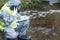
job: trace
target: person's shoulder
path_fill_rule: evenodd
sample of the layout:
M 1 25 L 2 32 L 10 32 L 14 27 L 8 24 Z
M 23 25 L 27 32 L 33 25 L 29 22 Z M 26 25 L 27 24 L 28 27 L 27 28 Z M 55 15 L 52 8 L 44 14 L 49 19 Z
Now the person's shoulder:
M 8 11 L 6 10 L 2 10 L 2 13 L 8 13 Z

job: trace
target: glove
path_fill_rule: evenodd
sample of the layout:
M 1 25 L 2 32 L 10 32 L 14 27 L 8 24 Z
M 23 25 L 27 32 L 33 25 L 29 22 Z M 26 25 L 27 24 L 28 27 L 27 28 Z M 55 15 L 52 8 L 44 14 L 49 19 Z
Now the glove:
M 17 10 L 17 8 L 14 8 L 13 12 L 12 10 L 12 16 L 16 16 Z

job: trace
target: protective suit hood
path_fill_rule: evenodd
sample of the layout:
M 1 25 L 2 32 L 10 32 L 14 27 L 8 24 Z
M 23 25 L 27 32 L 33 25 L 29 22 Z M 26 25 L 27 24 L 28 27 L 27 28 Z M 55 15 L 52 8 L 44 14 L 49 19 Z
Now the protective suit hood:
M 12 6 L 12 5 L 16 6 L 20 4 L 21 4 L 21 0 L 10 0 L 5 4 L 8 6 Z

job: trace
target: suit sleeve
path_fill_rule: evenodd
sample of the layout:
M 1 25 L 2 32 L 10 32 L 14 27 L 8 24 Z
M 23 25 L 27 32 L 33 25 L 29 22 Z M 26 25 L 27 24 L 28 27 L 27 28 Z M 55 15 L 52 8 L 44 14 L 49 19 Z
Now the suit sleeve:
M 14 19 L 14 17 L 12 16 L 10 16 L 9 12 L 8 12 L 5 10 L 3 10 L 1 14 L 3 19 L 4 23 L 8 26 L 11 24 Z

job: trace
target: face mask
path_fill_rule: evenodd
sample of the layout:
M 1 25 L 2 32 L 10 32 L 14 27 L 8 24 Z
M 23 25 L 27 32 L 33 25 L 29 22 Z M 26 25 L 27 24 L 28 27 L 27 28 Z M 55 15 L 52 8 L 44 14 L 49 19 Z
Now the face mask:
M 18 11 L 19 9 L 20 11 L 21 5 L 20 3 L 17 7 Z
M 18 12 L 20 12 L 21 5 L 20 3 L 17 7 Z

